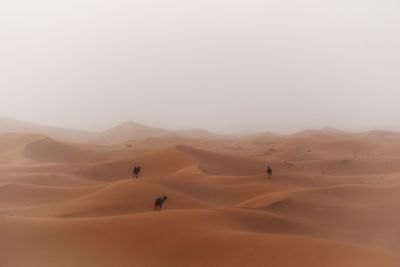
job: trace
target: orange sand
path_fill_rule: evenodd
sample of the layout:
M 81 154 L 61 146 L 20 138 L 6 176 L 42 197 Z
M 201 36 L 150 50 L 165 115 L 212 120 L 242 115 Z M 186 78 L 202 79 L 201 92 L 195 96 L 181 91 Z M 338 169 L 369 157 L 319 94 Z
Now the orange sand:
M 49 132 L 0 134 L 0 267 L 44 267 L 161 266 L 165 267 L 194 266 L 353 267 L 400 267 L 400 140 L 400 134 L 377 132 L 353 134 L 329 130 L 321 131 L 309 131 L 289 136 L 265 134 L 243 137 L 216 136 L 204 131 L 196 130 L 173 132 L 128 123 L 92 137 L 88 144 L 55 140 Z M 162 212 L 153 212 L 153 202 L 161 194 L 169 197 Z M 131 167 L 140 164 L 143 170 L 139 179 L 131 179 Z M 267 179 L 265 169 L 269 164 L 274 171 L 272 179 Z

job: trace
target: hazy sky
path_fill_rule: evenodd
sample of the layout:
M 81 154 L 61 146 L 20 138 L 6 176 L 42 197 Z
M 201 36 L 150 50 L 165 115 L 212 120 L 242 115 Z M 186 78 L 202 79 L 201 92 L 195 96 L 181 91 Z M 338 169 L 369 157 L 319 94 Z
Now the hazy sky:
M 247 130 L 267 130 L 283 132 L 328 126 L 346 129 L 357 129 L 385 125 L 400 125 L 400 1 L 396 0 L 239 0 L 111 0 L 0 0 L 0 115 L 48 124 L 87 129 L 102 129 L 126 120 L 132 120 L 154 126 L 173 128 L 205 128 L 220 132 L 231 132 Z

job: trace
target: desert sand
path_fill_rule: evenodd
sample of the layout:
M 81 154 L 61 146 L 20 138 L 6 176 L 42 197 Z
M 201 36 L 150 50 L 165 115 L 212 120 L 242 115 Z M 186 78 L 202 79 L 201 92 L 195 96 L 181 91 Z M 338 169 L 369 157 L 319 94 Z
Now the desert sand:
M 61 135 L 62 129 L 40 132 L 37 127 L 0 134 L 0 267 L 58 267 L 160 266 L 164 267 L 213 266 L 334 267 L 400 267 L 400 134 L 384 132 L 348 133 L 327 129 L 282 136 L 267 133 L 240 137 L 215 135 L 202 130 L 172 131 L 145 127 L 132 123 L 126 123 L 103 133 L 85 134 L 81 141 L 75 133 L 73 143 L 68 132 Z M 161 212 L 153 212 L 155 198 L 164 195 L 168 197 Z M 134 179 L 131 172 L 134 165 L 142 166 L 140 177 Z M 270 180 L 265 172 L 268 164 L 274 169 Z

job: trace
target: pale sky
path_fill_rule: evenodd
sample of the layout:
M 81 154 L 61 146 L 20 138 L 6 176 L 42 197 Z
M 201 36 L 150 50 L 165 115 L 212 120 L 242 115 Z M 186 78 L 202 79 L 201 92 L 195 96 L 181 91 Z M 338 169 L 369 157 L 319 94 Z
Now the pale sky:
M 344 129 L 361 129 L 378 126 L 400 126 L 400 0 L 239 0 L 112 0 L 0 0 L 0 115 L 46 124 L 83 129 L 100 130 L 130 119 L 151 126 L 173 128 L 204 128 L 221 133 L 252 130 L 286 132 L 329 126 Z

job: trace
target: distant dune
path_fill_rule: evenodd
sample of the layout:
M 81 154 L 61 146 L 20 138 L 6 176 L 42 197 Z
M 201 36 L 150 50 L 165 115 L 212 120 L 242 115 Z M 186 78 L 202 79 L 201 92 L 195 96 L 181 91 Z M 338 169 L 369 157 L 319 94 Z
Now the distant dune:
M 4 117 L 0 117 L 0 133 L 28 133 L 41 134 L 62 141 L 81 143 L 89 143 L 104 144 L 108 145 L 115 144 L 133 143 L 138 141 L 142 141 L 151 138 L 167 138 L 176 137 L 194 139 L 224 137 L 205 130 L 199 129 L 171 130 L 146 126 L 135 122 L 130 121 L 122 123 L 116 126 L 101 132 L 94 132 L 71 129 L 57 127 L 53 127 L 30 123 Z
M 41 134 L 52 137 L 58 139 L 71 142 L 89 142 L 96 137 L 97 133 L 93 132 L 62 128 L 58 127 L 53 127 L 30 123 L 25 122 L 9 118 L 4 117 L 0 117 L 0 133 L 6 133 L 10 132 L 21 133 L 32 133 Z
M 331 129 L 313 130 L 284 136 L 267 133 L 238 137 L 217 135 L 201 130 L 173 131 L 149 127 L 131 122 L 125 123 L 101 133 L 83 133 L 78 131 L 39 126 L 6 120 L 0 120 L 0 141 L 0 265 L 9 267 L 132 266 L 211 266 L 338 267 L 400 267 L 400 172 L 400 134 L 380 131 L 361 133 L 349 133 Z M 153 212 L 154 200 L 160 196 L 168 196 L 161 212 Z M 132 166 L 141 166 L 142 170 L 138 179 L 132 177 Z M 272 166 L 273 174 L 269 179 L 265 172 L 267 166 Z
M 155 137 L 161 137 L 167 135 L 170 131 L 165 129 L 155 128 L 150 127 L 133 122 L 126 122 L 105 131 L 101 133 L 99 141 L 103 143 L 115 144 L 122 143 L 129 141 L 135 141 L 148 138 Z

